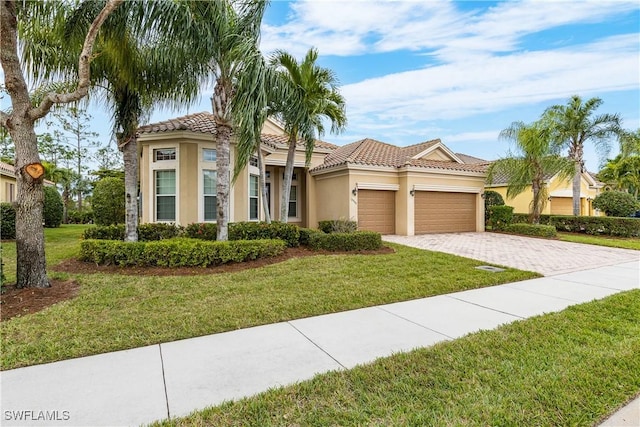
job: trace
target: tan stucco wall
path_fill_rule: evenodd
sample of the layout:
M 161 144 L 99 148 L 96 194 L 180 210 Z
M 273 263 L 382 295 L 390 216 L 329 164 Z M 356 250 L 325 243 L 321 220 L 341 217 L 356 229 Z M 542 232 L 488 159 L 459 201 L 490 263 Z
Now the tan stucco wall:
M 198 144 L 188 143 L 181 143 L 179 146 L 179 170 L 177 171 L 179 186 L 179 199 L 176 204 L 179 208 L 179 218 L 180 224 L 185 225 L 192 223 L 197 222 L 199 214 L 198 209 L 194 209 L 192 202 L 198 200 L 198 182 L 200 179 L 199 169 L 191 166 L 198 163 Z
M 11 177 L 1 174 L 0 175 L 0 202 L 11 202 L 8 191 L 8 184 L 13 184 L 14 191 L 13 195 L 15 201 L 15 197 L 17 197 L 17 185 L 15 177 Z
M 316 207 L 316 221 L 343 219 L 352 220 L 356 220 L 350 216 L 350 206 L 355 205 L 357 210 L 356 199 L 351 192 L 354 186 L 350 185 L 349 177 L 346 171 L 341 171 L 336 173 L 321 175 L 314 177 L 315 183 Z

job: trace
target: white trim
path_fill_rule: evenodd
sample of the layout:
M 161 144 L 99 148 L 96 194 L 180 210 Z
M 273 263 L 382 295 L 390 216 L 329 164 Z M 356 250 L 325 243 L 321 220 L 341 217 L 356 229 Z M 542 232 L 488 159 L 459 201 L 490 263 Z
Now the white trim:
M 423 151 L 413 156 L 412 159 L 422 159 L 426 155 L 434 151 L 439 148 L 443 151 L 454 161 L 461 164 L 465 163 L 458 157 L 447 147 L 440 141 Z
M 356 182 L 356 186 L 358 190 L 383 190 L 398 191 L 400 187 L 398 184 L 376 183 Z
M 560 197 L 571 198 L 573 197 L 573 193 L 571 189 L 564 189 L 562 190 L 557 190 L 549 194 L 550 197 Z M 585 198 L 589 197 L 589 195 L 582 193 L 580 193 L 580 198 Z
M 418 191 L 426 191 L 447 192 L 470 193 L 480 193 L 483 191 L 483 187 L 452 186 L 436 185 L 418 184 L 413 185 L 413 190 Z

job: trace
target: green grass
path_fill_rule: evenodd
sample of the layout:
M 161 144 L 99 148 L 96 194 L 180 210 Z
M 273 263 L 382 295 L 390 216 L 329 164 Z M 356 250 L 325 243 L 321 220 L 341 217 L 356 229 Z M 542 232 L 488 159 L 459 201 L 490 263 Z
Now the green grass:
M 492 331 L 485 331 L 409 353 L 396 355 L 348 371 L 332 372 L 289 387 L 274 389 L 253 397 L 196 412 L 188 417 L 155 424 L 166 426 L 364 426 L 591 426 L 601 421 L 640 392 L 640 291 L 629 291 L 603 300 L 571 307 L 564 311 L 517 322 Z
M 357 308 L 418 298 L 527 279 L 540 275 L 511 269 L 500 273 L 491 273 L 475 269 L 481 262 L 446 254 L 393 245 L 397 253 L 384 255 L 324 255 L 294 259 L 260 268 L 233 273 L 162 277 L 109 274 L 57 275 L 62 278 L 73 278 L 81 284 L 80 296 L 31 315 L 15 318 L 0 324 L 2 339 L 2 370 L 146 345 Z M 67 254 L 76 252 L 76 235 L 69 237 L 71 247 L 63 250 Z M 61 244 L 57 242 L 47 243 L 48 254 L 53 245 Z
M 624 238 L 608 236 L 595 236 L 583 234 L 569 233 L 558 233 L 558 238 L 563 241 L 573 242 L 618 248 L 640 250 L 640 238 Z

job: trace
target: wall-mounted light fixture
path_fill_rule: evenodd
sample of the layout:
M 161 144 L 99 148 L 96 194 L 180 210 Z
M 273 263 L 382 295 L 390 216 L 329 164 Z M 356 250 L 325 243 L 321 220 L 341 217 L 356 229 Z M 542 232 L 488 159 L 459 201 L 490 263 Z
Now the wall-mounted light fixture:
M 587 197 L 587 201 L 590 202 L 593 200 L 591 197 Z
M 357 184 L 352 190 L 352 195 L 355 196 L 356 196 L 358 191 Z
M 547 199 L 549 201 L 551 201 L 552 197 L 550 196 L 548 196 Z
M 481 198 L 484 199 L 485 199 L 486 195 L 484 192 L 482 193 L 481 194 Z
M 415 187 L 412 187 L 412 188 L 409 193 L 411 197 L 415 196 Z

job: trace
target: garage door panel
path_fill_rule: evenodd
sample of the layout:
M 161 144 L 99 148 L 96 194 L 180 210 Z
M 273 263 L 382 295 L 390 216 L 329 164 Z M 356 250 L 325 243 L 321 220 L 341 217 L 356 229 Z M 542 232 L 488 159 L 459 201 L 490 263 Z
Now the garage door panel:
M 395 191 L 371 190 L 358 190 L 358 229 L 363 230 L 375 231 L 383 234 L 395 234 Z
M 463 232 L 476 231 L 476 199 L 477 195 L 474 193 L 461 193 L 418 191 L 415 194 L 414 228 L 416 234 L 438 233 L 451 232 Z
M 573 215 L 573 199 L 568 197 L 551 197 L 550 206 L 550 211 L 551 215 Z

